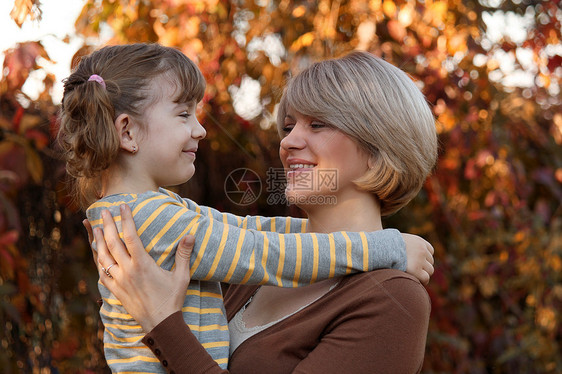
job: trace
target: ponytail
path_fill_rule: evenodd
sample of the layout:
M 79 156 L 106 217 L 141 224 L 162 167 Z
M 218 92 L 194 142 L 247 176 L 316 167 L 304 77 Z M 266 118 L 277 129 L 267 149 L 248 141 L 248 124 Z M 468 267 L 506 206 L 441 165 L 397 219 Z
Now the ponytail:
M 114 89 L 110 82 L 106 83 L 99 75 L 92 75 L 88 77 L 81 77 L 71 76 L 64 82 L 65 88 L 60 117 L 60 126 L 58 138 L 63 150 L 66 163 L 67 173 L 76 179 L 73 194 L 82 208 L 86 208 L 93 201 L 100 198 L 100 185 L 99 178 L 102 171 L 108 168 L 117 157 L 120 147 L 118 135 L 114 125 L 115 111 L 108 91 Z

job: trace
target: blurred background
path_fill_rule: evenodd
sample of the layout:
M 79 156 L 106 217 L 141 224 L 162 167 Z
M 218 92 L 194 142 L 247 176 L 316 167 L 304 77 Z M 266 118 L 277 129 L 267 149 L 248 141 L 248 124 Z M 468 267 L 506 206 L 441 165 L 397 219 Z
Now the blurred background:
M 239 214 L 302 215 L 295 207 L 269 203 L 266 190 L 251 204 L 241 204 L 229 198 L 225 185 L 230 173 L 239 168 L 251 169 L 266 184 L 268 168 L 280 167 L 277 152 L 278 140 L 274 125 L 275 107 L 287 78 L 313 61 L 359 49 L 374 53 L 408 72 L 425 94 L 434 111 L 441 145 L 438 163 L 418 197 L 404 209 L 385 220 L 385 225 L 423 236 L 435 246 L 436 272 L 427 288 L 433 304 L 423 373 L 562 373 L 562 118 L 560 86 L 562 79 L 561 10 L 560 0 L 235 0 L 83 0 L 77 1 L 2 0 L 0 20 L 2 74 L 0 84 L 0 359 L 0 373 L 106 373 L 97 303 L 97 275 L 81 220 L 85 217 L 67 194 L 67 179 L 54 142 L 63 79 L 81 56 L 108 43 L 154 42 L 179 48 L 199 65 L 209 83 L 198 115 L 208 134 L 199 151 L 195 178 L 175 191 L 200 203 Z

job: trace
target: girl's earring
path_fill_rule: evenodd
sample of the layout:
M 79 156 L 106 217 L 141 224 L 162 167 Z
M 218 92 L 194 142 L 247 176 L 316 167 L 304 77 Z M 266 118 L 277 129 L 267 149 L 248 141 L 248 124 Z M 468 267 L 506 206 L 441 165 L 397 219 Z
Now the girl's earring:
M 137 151 L 137 147 L 133 145 L 132 148 L 132 154 L 135 154 Z

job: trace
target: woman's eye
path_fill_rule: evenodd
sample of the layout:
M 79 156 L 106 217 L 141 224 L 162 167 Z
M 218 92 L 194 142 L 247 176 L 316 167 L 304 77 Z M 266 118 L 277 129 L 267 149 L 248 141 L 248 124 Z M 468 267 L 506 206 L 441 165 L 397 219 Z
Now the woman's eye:
M 319 122 L 314 122 L 310 124 L 310 127 L 314 129 L 318 129 L 327 127 L 327 125 L 323 123 Z
M 291 125 L 286 125 L 282 128 L 282 132 L 286 134 L 290 133 L 294 126 L 295 125 L 289 124 Z

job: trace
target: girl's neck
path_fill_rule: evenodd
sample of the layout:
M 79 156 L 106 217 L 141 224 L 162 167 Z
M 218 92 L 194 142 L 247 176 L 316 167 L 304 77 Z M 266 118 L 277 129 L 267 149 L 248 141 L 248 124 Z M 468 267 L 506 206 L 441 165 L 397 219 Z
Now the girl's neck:
M 321 205 L 303 207 L 308 216 L 308 222 L 307 231 L 312 232 L 327 233 L 341 231 L 374 231 L 383 229 L 379 203 L 373 195 L 367 192 L 357 191 L 358 192 L 344 198 L 340 196 L 336 204 L 331 205 L 327 204 Z
M 107 196 L 122 193 L 141 193 L 152 190 L 154 191 L 158 190 L 158 186 L 151 180 L 145 180 L 140 173 L 136 173 L 130 168 L 122 168 L 115 166 L 116 167 L 111 167 L 102 173 L 102 196 Z

